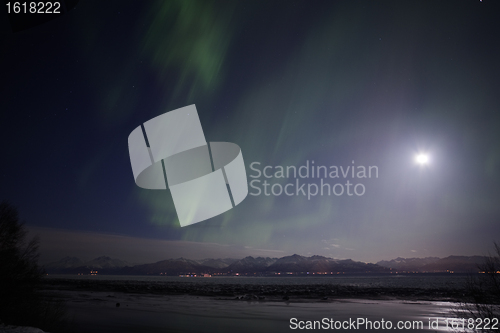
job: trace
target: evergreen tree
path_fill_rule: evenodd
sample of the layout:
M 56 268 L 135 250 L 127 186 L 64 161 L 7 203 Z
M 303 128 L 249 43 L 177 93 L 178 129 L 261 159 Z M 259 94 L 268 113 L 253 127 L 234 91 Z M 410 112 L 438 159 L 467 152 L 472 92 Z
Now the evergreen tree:
M 17 209 L 8 203 L 4 201 L 0 203 L 0 320 L 6 324 L 28 324 L 33 321 L 35 313 L 38 309 L 40 302 L 37 292 L 44 272 L 38 267 L 38 237 L 27 241 L 27 231 L 23 224 L 20 222 Z

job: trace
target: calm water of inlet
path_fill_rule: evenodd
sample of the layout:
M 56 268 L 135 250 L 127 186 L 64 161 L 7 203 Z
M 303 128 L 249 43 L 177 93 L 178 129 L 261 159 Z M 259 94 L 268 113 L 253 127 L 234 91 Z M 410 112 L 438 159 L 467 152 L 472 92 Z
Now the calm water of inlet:
M 94 333 L 115 332 L 127 333 L 162 332 L 216 332 L 221 333 L 232 332 L 292 332 L 298 329 L 294 323 L 305 325 L 309 322 L 367 320 L 375 322 L 390 321 L 395 326 L 390 330 L 429 332 L 451 331 L 445 324 L 448 319 L 456 317 L 457 303 L 448 302 L 397 300 L 337 299 L 326 302 L 278 301 L 242 301 L 184 295 L 171 295 L 104 291 L 64 290 L 52 290 L 65 302 L 76 333 Z M 366 287 L 450 289 L 461 289 L 468 275 L 450 274 L 412 274 L 408 275 L 360 275 L 317 277 L 196 277 L 134 276 L 100 276 L 48 275 L 49 279 L 63 279 L 134 282 L 141 285 L 173 282 L 205 285 L 215 284 L 262 285 L 308 285 L 323 284 Z M 401 321 L 404 325 L 423 324 L 417 329 L 395 328 Z M 367 332 L 374 330 L 364 325 L 355 330 Z M 429 325 L 439 322 L 439 327 Z M 383 329 L 377 331 L 388 331 Z

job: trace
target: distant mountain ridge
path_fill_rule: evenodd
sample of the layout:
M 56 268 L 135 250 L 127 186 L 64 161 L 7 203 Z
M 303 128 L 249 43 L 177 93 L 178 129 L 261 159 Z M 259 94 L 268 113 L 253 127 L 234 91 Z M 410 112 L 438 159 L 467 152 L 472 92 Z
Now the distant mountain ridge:
M 44 267 L 47 272 L 53 274 L 89 274 L 90 270 L 97 270 L 99 274 L 155 275 L 176 275 L 199 274 L 232 275 L 247 275 L 306 274 L 322 274 L 382 272 L 389 272 L 388 269 L 374 264 L 370 264 L 349 260 L 338 260 L 321 256 L 304 257 L 297 254 L 280 258 L 259 257 L 255 258 L 251 256 L 240 259 L 210 259 L 194 260 L 183 258 L 163 260 L 159 262 L 132 266 L 121 260 L 102 257 L 86 262 L 74 257 L 67 257 L 53 263 L 46 264 Z
M 46 270 L 55 269 L 73 268 L 83 266 L 84 262 L 80 259 L 75 257 L 68 257 L 70 256 L 60 259 L 59 261 L 53 262 L 43 265 Z
M 484 263 L 486 257 L 478 256 L 451 256 L 444 258 L 433 257 L 421 258 L 398 258 L 387 261 L 380 261 L 375 264 L 354 261 L 350 259 L 335 259 L 317 255 L 307 257 L 295 254 L 279 258 L 259 257 L 255 258 L 251 256 L 240 259 L 210 259 L 194 260 L 183 258 L 163 260 L 155 263 L 133 265 L 121 260 L 103 256 L 85 262 L 76 257 L 65 257 L 58 261 L 44 265 L 46 272 L 52 274 L 88 274 L 92 271 L 96 271 L 100 274 L 135 275 L 199 275 L 203 274 L 220 275 L 279 275 L 293 274 L 297 275 L 367 273 L 441 272 L 478 272 L 478 265 Z
M 266 257 L 266 258 L 261 257 L 253 258 L 251 255 L 242 259 L 235 261 L 226 267 L 224 271 L 241 273 L 245 273 L 262 272 L 268 270 L 266 269 L 279 259 Z
M 85 262 L 78 258 L 68 256 L 58 261 L 50 263 L 43 265 L 44 269 L 49 273 L 81 273 L 86 272 L 90 270 L 117 270 L 124 267 L 132 265 L 127 262 L 117 259 L 113 259 L 106 256 L 102 256 L 89 261 Z
M 238 261 L 239 259 L 228 258 L 222 259 L 213 259 L 209 258 L 207 259 L 197 260 L 200 264 L 214 268 L 223 268 L 227 267 L 234 262 Z
M 438 257 L 414 258 L 403 258 L 399 257 L 388 261 L 381 261 L 377 262 L 378 265 L 402 271 L 418 271 L 422 267 L 426 265 L 431 264 L 441 259 Z
M 141 275 L 178 275 L 178 274 L 194 272 L 199 273 L 211 270 L 211 268 L 207 266 L 200 264 L 196 261 L 183 258 L 177 259 L 171 259 L 160 261 L 155 263 L 138 265 L 131 267 L 125 267 L 121 270 L 120 274 Z
M 478 266 L 484 264 L 487 257 L 483 256 L 450 256 L 445 258 L 432 257 L 420 258 L 398 258 L 388 261 L 380 261 L 376 263 L 378 265 L 389 268 L 395 271 L 404 272 L 478 272 L 479 270 Z

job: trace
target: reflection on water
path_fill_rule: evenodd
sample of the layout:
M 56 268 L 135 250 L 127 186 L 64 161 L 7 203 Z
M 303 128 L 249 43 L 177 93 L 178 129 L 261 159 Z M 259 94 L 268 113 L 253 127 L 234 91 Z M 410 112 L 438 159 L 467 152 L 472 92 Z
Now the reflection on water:
M 355 299 L 340 299 L 333 302 L 273 302 L 220 300 L 207 297 L 183 296 L 95 292 L 66 292 L 69 306 L 75 322 L 82 332 L 88 332 L 87 328 L 90 324 L 94 333 L 116 331 L 133 333 L 140 332 L 290 332 L 291 318 L 304 323 L 314 321 L 356 321 L 360 319 L 373 322 L 390 321 L 394 328 L 400 321 L 409 324 L 416 322 L 424 323 L 419 332 L 451 331 L 445 325 L 445 318 L 453 318 L 456 304 L 449 302 L 420 302 Z M 356 331 L 372 331 L 361 325 Z M 430 326 L 437 318 L 439 326 Z M 122 305 L 119 307 L 114 306 L 118 301 Z

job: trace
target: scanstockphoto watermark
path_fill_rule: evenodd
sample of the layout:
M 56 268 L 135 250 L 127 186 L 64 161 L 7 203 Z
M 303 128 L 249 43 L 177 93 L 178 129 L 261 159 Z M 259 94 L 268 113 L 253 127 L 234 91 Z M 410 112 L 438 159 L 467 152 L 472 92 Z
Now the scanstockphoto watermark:
M 316 162 L 307 160 L 303 165 L 297 167 L 292 165 L 286 166 L 264 166 L 259 162 L 254 162 L 250 164 L 251 173 L 250 177 L 254 179 L 249 182 L 251 190 L 249 194 L 253 196 L 258 196 L 262 195 L 269 196 L 279 196 L 283 195 L 290 196 L 306 196 L 308 200 L 316 196 L 363 196 L 366 192 L 366 187 L 362 182 L 363 179 L 374 178 L 378 178 L 379 175 L 377 166 L 369 166 L 357 165 L 352 160 L 352 165 L 342 166 L 330 165 L 332 166 L 319 165 L 315 165 Z M 284 180 L 290 180 L 294 178 L 294 181 L 289 181 L 284 184 Z M 339 182 L 338 179 L 345 179 L 346 181 Z

